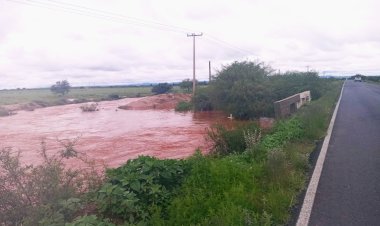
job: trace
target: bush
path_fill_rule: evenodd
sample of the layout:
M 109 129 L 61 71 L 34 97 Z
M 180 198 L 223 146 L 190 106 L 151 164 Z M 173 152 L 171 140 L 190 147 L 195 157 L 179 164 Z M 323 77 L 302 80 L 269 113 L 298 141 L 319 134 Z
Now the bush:
M 190 111 L 192 108 L 192 104 L 191 102 L 181 101 L 176 105 L 175 110 L 176 111 Z
M 83 112 L 91 112 L 98 111 L 98 103 L 87 103 L 89 104 L 85 104 L 79 107 L 81 108 Z
M 117 94 L 110 94 L 108 97 L 108 99 L 112 100 L 116 100 L 120 99 L 120 96 Z
M 156 94 L 161 94 L 168 93 L 173 87 L 173 86 L 167 83 L 160 83 L 152 87 L 152 92 Z
M 198 90 L 195 95 L 192 99 L 192 102 L 195 108 L 195 110 L 200 111 L 209 111 L 213 110 L 213 107 L 209 96 L 208 89 L 204 89 L 204 88 L 202 89 L 198 89 Z
M 142 222 L 148 220 L 156 206 L 160 207 L 164 212 L 172 197 L 176 194 L 176 190 L 181 184 L 188 170 L 184 160 L 159 160 L 153 157 L 140 156 L 136 159 L 130 160 L 124 165 L 115 169 L 111 169 L 107 171 L 108 182 L 103 185 L 99 191 L 97 201 L 100 207 L 100 211 L 112 217 L 120 218 L 126 220 L 130 223 Z
M 207 137 L 212 143 L 213 145 L 211 152 L 212 154 L 221 155 L 225 155 L 235 153 L 241 153 L 245 151 L 249 145 L 253 145 L 253 141 L 258 142 L 259 137 L 251 137 L 249 138 L 247 137 L 254 134 L 261 137 L 261 133 L 259 129 L 255 123 L 251 123 L 243 126 L 238 126 L 232 129 L 228 129 L 224 126 L 219 124 L 213 126 L 208 130 Z M 247 140 L 248 139 L 253 139 L 253 140 Z
M 57 81 L 56 84 L 52 85 L 50 89 L 52 92 L 57 94 L 64 95 L 69 92 L 71 87 L 70 83 L 66 80 L 61 80 L 63 81 Z
M 266 66 L 262 63 L 250 62 L 245 61 L 241 62 L 235 62 L 222 68 L 206 88 L 199 90 L 193 99 L 195 109 L 201 111 L 214 109 L 223 111 L 228 114 L 233 114 L 236 119 L 255 119 L 261 117 L 274 117 L 274 109 L 273 102 L 287 97 L 303 91 L 310 90 L 312 99 L 316 101 L 326 90 L 326 86 L 331 80 L 319 78 L 317 72 L 288 72 L 284 74 L 279 74 L 273 75 L 271 68 Z
M 68 152 L 63 150 L 57 155 L 49 155 L 43 142 L 41 152 L 43 163 L 37 166 L 29 165 L 23 165 L 20 160 L 20 153 L 14 153 L 9 147 L 0 151 L 0 179 L 1 183 L 0 188 L 0 225 L 64 225 L 65 222 L 70 222 L 78 211 L 85 207 L 90 197 L 102 181 L 100 174 L 89 164 L 85 169 L 66 169 L 62 160 L 72 157 L 74 153 L 79 154 L 72 149 Z

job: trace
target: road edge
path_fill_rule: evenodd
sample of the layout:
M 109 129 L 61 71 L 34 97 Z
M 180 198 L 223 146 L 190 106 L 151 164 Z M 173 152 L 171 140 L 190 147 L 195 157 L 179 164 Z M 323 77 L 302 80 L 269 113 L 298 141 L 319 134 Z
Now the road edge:
M 300 213 L 297 221 L 296 226 L 305 226 L 309 224 L 309 221 L 318 185 L 326 155 L 330 140 L 335 121 L 336 117 L 340 104 L 345 84 L 344 82 L 341 89 L 340 96 L 337 103 L 330 122 L 327 132 L 317 161 L 310 181 L 306 192 Z

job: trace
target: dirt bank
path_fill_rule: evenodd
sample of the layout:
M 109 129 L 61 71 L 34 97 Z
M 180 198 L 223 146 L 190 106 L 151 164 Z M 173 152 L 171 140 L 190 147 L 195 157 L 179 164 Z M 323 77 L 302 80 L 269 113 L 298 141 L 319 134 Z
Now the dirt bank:
M 174 109 L 177 104 L 178 103 L 182 101 L 190 101 L 191 99 L 191 95 L 189 94 L 183 94 L 177 93 L 179 94 L 163 94 L 152 96 L 142 98 L 125 105 L 119 107 L 120 109 L 129 110 L 154 110 L 152 109 L 161 110 L 167 110 Z

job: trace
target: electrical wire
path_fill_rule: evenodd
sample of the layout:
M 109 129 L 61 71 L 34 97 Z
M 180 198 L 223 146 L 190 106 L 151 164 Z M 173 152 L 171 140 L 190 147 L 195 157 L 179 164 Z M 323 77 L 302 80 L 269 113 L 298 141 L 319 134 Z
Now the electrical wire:
M 103 10 L 95 9 L 80 5 L 69 3 L 65 3 L 61 1 L 57 0 L 50 0 L 46 1 L 40 0 L 6 0 L 6 1 L 37 7 L 74 14 L 91 17 L 103 20 L 131 25 L 140 26 L 163 31 L 167 31 L 179 33 L 183 34 L 188 33 L 193 33 L 190 29 L 178 26 L 170 25 L 158 22 L 123 15 Z M 230 49 L 245 55 L 255 56 L 255 54 L 231 44 L 216 37 L 206 33 L 204 38 L 212 42 L 217 44 L 222 45 Z

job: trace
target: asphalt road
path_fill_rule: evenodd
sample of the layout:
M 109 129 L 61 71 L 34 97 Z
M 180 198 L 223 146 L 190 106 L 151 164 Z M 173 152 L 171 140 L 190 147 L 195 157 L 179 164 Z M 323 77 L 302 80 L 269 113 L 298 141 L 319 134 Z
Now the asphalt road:
M 346 226 L 353 225 L 364 226 L 371 225 L 380 225 L 380 86 L 366 83 L 347 81 L 342 96 L 325 161 L 314 202 L 309 223 L 312 226 L 337 226 L 342 225 Z

